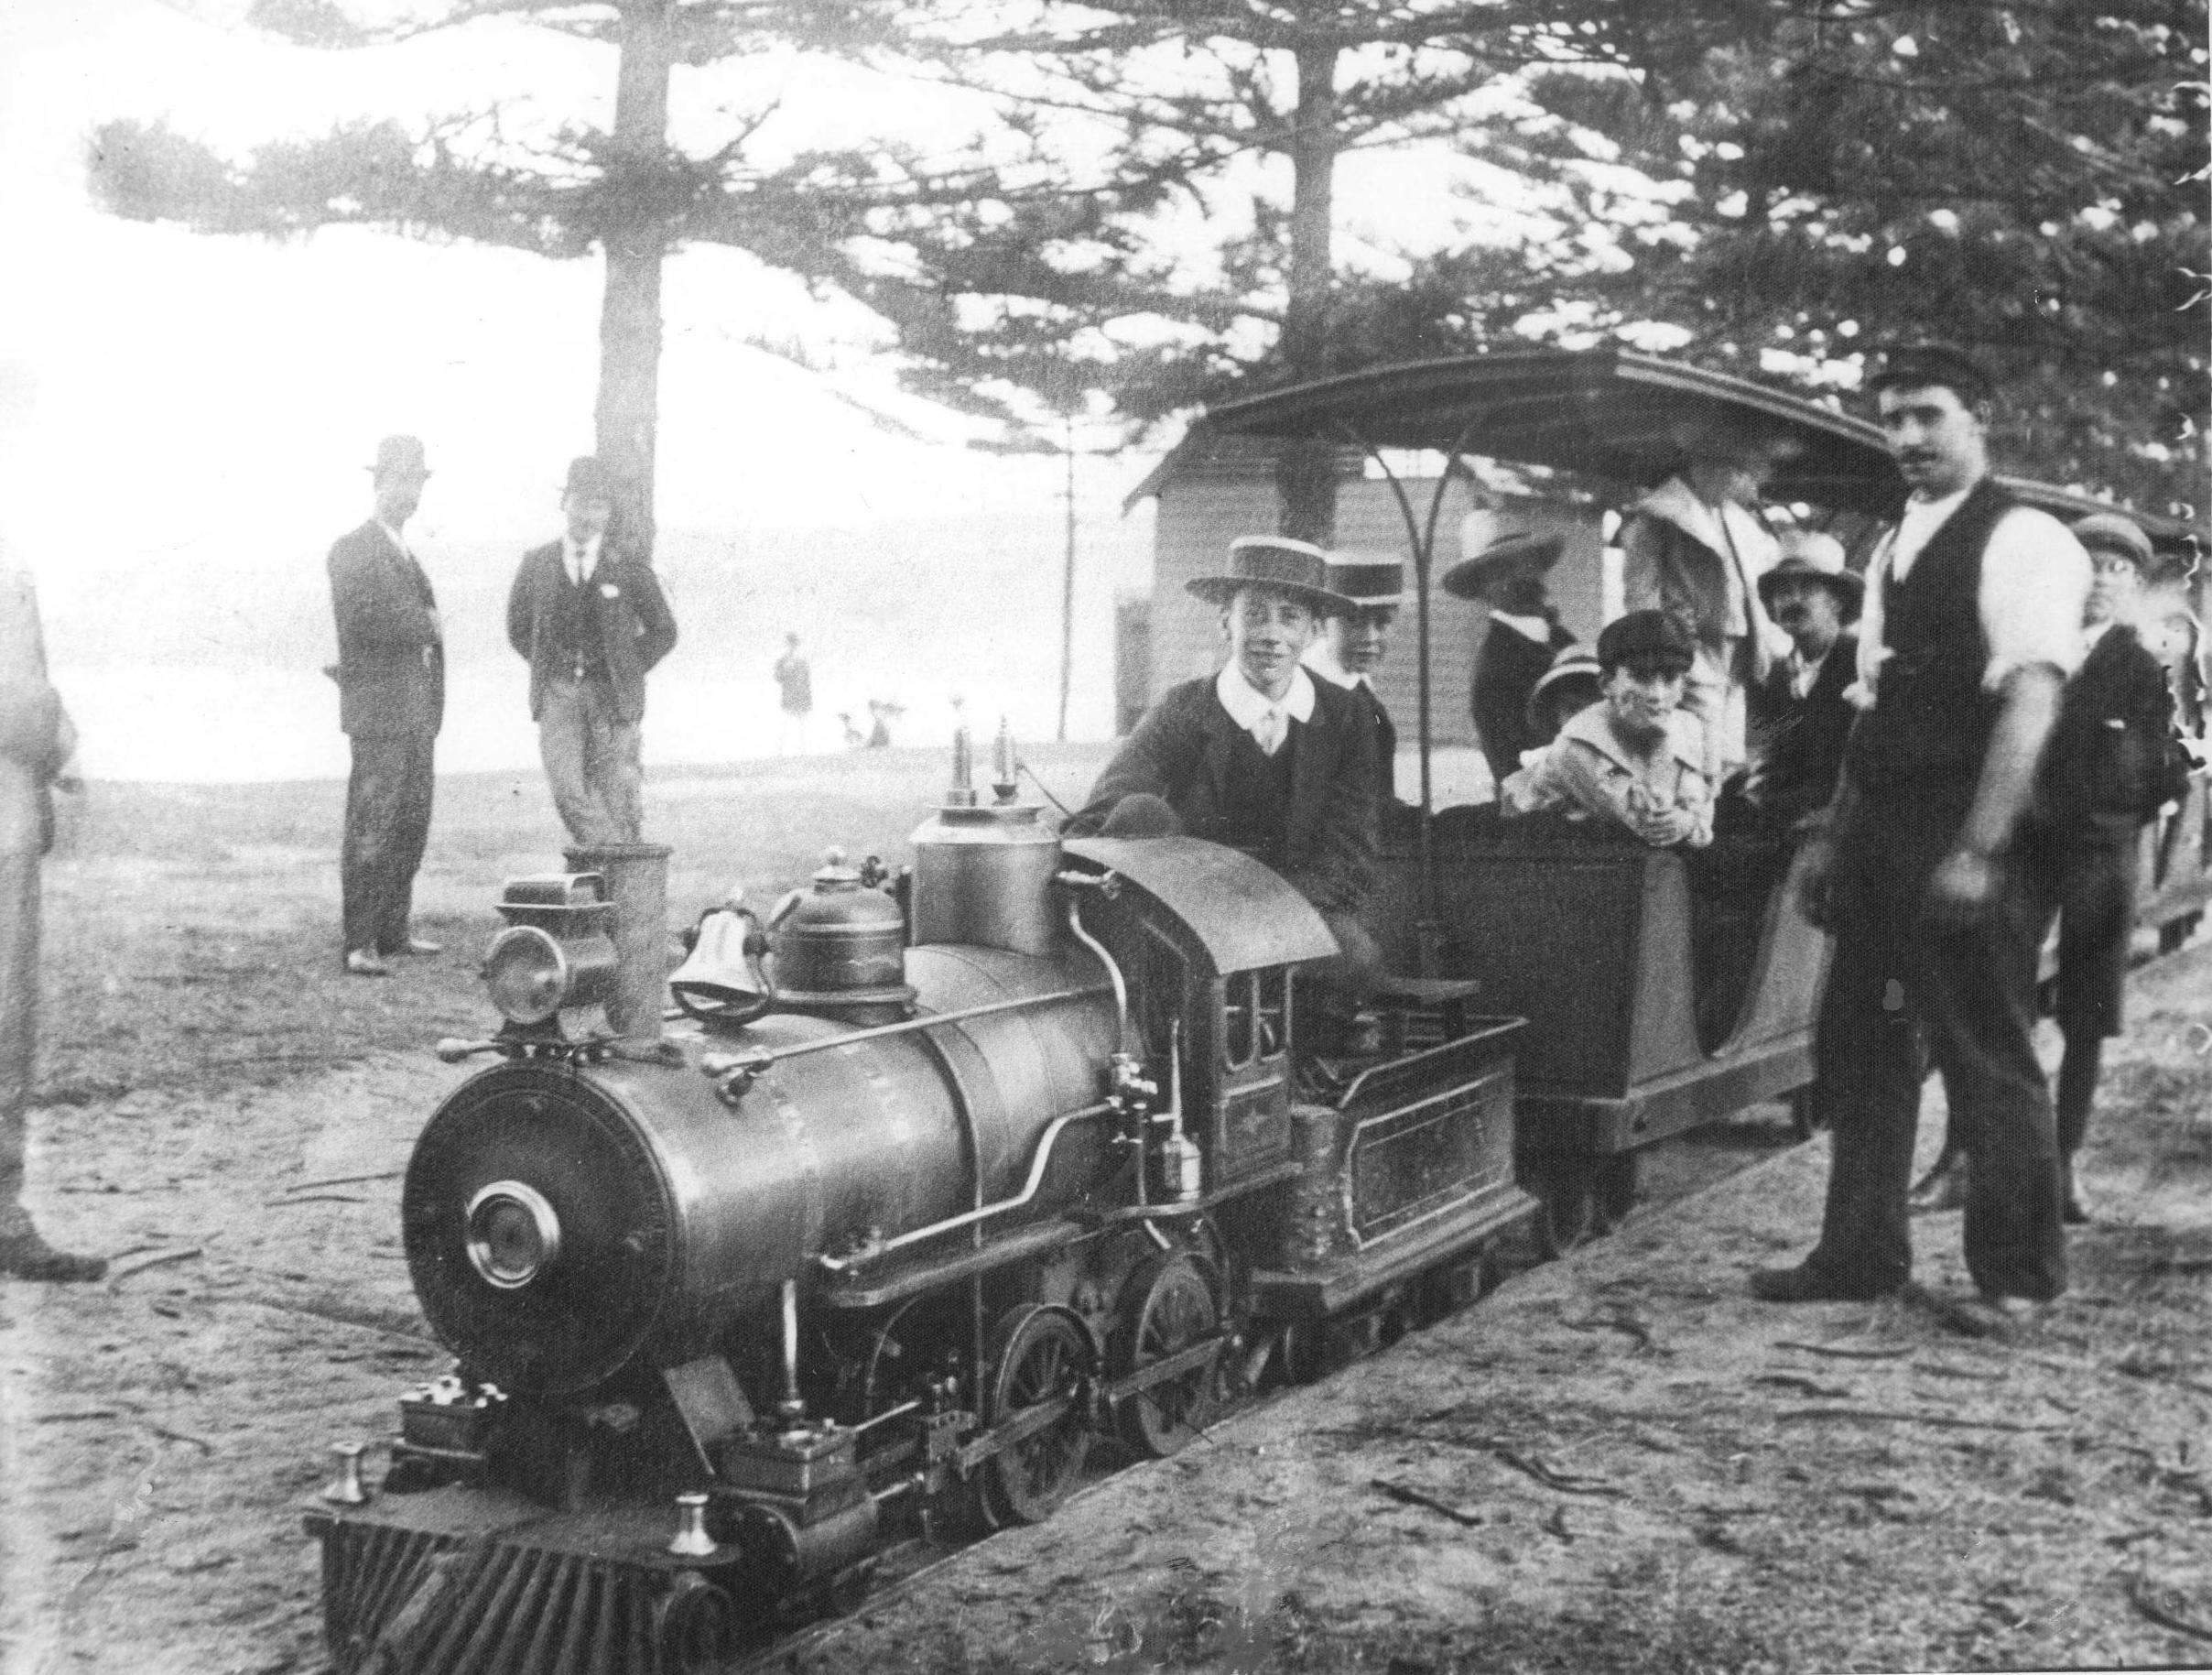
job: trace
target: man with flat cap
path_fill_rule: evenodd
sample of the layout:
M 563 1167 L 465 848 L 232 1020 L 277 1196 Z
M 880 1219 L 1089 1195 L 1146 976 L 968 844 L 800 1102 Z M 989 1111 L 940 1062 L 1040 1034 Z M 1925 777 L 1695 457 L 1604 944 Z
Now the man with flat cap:
M 1521 765 L 1523 755 L 1545 742 L 1535 736 L 1528 716 L 1529 699 L 1560 651 L 1575 643 L 1574 636 L 1558 623 L 1545 579 L 1564 551 L 1564 538 L 1557 534 L 1518 530 L 1495 539 L 1480 552 L 1450 567 L 1439 582 L 1448 594 L 1487 604 L 1488 627 L 1475 658 L 1470 689 L 1471 715 L 1494 785 L 1500 787 Z
M 1328 983 L 1339 996 L 1357 1000 L 1380 971 L 1380 954 L 1364 919 L 1376 881 L 1377 821 L 1373 713 L 1342 686 L 1312 678 L 1300 661 L 1328 619 L 1349 610 L 1350 603 L 1328 588 L 1325 553 L 1306 543 L 1272 536 L 1233 540 L 1225 572 L 1188 582 L 1189 592 L 1220 608 L 1230 655 L 1219 673 L 1172 686 L 1152 706 L 1101 774 L 1086 805 L 1067 823 L 1068 835 L 1161 835 L 1179 832 L 1242 850 L 1280 874 L 1317 908 L 1336 937 L 1344 958 Z
M 1379 811 L 1386 823 L 1400 807 L 1393 793 L 1398 737 L 1393 722 L 1374 688 L 1374 675 L 1386 658 L 1390 635 L 1404 602 L 1404 562 L 1398 559 L 1331 552 L 1327 557 L 1326 580 L 1328 590 L 1348 601 L 1350 608 L 1326 618 L 1319 636 L 1305 656 L 1305 665 L 1315 676 L 1345 691 L 1368 713 L 1376 742 L 1375 783 Z
M 429 473 L 421 441 L 405 435 L 384 438 L 371 467 L 373 507 L 369 519 L 333 544 L 327 560 L 336 624 L 342 727 L 350 739 L 352 756 L 342 858 L 344 969 L 354 976 L 385 977 L 391 956 L 436 954 L 439 945 L 413 937 L 409 925 L 413 883 L 427 843 L 434 789 L 434 745 L 443 718 L 444 661 L 441 629 L 432 586 L 405 538 L 404 527 L 417 508 Z
M 577 845 L 635 843 L 642 833 L 642 727 L 645 676 L 674 647 L 678 630 L 656 578 L 643 558 L 629 551 L 615 521 L 613 484 L 600 459 L 587 455 L 571 461 L 560 505 L 566 526 L 563 537 L 525 555 L 511 591 L 507 616 L 510 643 L 531 666 L 531 714 L 539 726 L 541 756 L 558 810 Z
M 1860 639 L 1860 680 L 1872 700 L 1853 728 L 1828 830 L 1807 840 L 1800 869 L 1806 917 L 1835 932 L 1834 954 L 1816 1028 L 1816 1093 L 1834 1141 L 1819 1242 L 1798 1267 L 1752 1272 L 1752 1293 L 1776 1302 L 1863 1300 L 1895 1293 L 1911 1278 L 1908 1192 L 1925 1060 L 1932 1055 L 1970 1158 L 1963 1251 L 1977 1292 L 1952 1317 L 1974 1330 L 2001 1333 L 2036 1315 L 2067 1283 L 2057 1147 L 2050 1091 L 2034 1049 L 2039 950 L 2057 901 L 2056 855 L 2025 821 L 2066 680 L 2079 667 L 2090 567 L 2078 540 L 2053 517 L 2021 504 L 1991 475 L 1987 440 L 1995 393 L 1969 357 L 1946 345 L 1894 349 L 1869 378 L 1885 440 L 1911 493 L 1870 564 Z

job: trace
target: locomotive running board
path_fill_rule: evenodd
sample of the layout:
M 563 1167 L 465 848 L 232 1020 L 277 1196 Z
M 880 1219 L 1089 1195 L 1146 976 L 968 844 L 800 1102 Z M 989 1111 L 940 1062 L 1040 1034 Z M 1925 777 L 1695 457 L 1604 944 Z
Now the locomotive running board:
M 1309 1321 L 1335 1315 L 1369 1300 L 1427 1268 L 1449 1261 L 1481 1242 L 1523 1225 L 1539 1212 L 1539 1202 L 1515 1186 L 1499 1189 L 1442 1217 L 1307 1273 L 1258 1269 L 1251 1275 L 1249 1292 L 1255 1314 L 1277 1320 Z

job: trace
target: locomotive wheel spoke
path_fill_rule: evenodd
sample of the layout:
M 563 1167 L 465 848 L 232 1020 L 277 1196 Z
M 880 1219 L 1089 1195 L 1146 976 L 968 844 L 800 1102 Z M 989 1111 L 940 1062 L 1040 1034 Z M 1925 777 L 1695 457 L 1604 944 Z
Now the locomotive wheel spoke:
M 1029 1410 L 1066 1404 L 1057 1417 L 991 1456 L 981 1468 L 986 1510 L 994 1524 L 1036 1523 L 1051 1516 L 1079 1481 L 1090 1438 L 1080 1397 L 1090 1353 L 1081 1331 L 1065 1314 L 1051 1309 L 1031 1308 L 1009 1317 L 1000 1329 L 1003 1343 L 996 1359 L 992 1420 L 994 1429 L 1007 1425 Z
M 1117 1368 L 1125 1376 L 1168 1357 L 1217 1331 L 1220 1317 L 1209 1284 L 1190 1258 L 1179 1255 L 1145 1263 L 1131 1280 L 1123 1295 L 1133 1301 L 1118 1329 Z M 1219 1376 L 1214 1359 L 1144 1388 L 1120 1403 L 1117 1418 L 1123 1440 L 1133 1449 L 1160 1459 L 1180 1451 L 1209 1424 L 1217 1404 Z

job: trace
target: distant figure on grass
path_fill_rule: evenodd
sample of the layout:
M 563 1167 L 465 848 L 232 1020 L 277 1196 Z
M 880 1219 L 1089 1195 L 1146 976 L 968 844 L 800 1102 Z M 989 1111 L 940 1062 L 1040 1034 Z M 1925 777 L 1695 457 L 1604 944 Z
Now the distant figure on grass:
M 1501 792 L 1508 814 L 1518 816 L 1555 810 L 1572 822 L 1594 822 L 1599 831 L 1618 829 L 1654 847 L 1702 847 L 1712 840 L 1713 789 L 1704 774 L 1701 727 L 1680 705 L 1694 654 L 1688 637 L 1672 619 L 1654 610 L 1626 615 L 1605 627 L 1597 645 L 1601 699 L 1570 718 L 1541 755 L 1509 777 Z
M 562 538 L 525 555 L 507 605 L 509 641 L 531 666 L 531 713 L 539 725 L 541 756 L 557 807 L 575 843 L 583 845 L 637 843 L 642 832 L 642 728 L 645 676 L 675 646 L 678 630 L 655 574 L 644 558 L 626 549 L 623 530 L 614 523 L 613 486 L 600 460 L 587 455 L 571 462 L 560 504 L 567 528 Z
M 2071 1224 L 2088 1222 L 2075 1180 L 2075 1158 L 2085 1137 L 2100 1069 L 2102 1039 L 2121 1033 L 2129 947 L 2133 929 L 2142 826 L 2186 792 L 2191 760 L 2179 734 L 2165 669 L 2142 642 L 2133 619 L 2153 549 L 2139 525 L 2118 514 L 2095 514 L 2072 527 L 2095 572 L 2085 610 L 2086 657 L 2064 691 L 2028 820 L 2059 856 L 2056 1019 L 2065 1043 L 2055 1099 L 2063 1218 Z M 1914 1209 L 1946 1210 L 1965 1204 L 1966 1124 L 1951 1122 L 1939 1161 L 1913 1191 Z
M 894 701 L 871 699 L 866 702 L 871 717 L 871 725 L 863 744 L 868 748 L 888 748 L 892 743 L 889 728 L 890 722 L 905 712 L 905 706 Z
M 1563 536 L 1521 530 L 1497 538 L 1478 554 L 1451 567 L 1439 583 L 1452 596 L 1480 602 L 1488 606 L 1488 629 L 1476 658 L 1469 691 L 1472 718 L 1495 786 L 1500 786 L 1521 767 L 1524 753 L 1543 743 L 1529 732 L 1528 705 L 1534 686 L 1575 636 L 1558 623 L 1556 609 L 1547 592 L 1546 576 L 1563 554 Z
M 404 435 L 383 439 L 371 468 L 374 506 L 368 521 L 338 540 L 327 555 L 340 658 L 331 671 L 340 687 L 342 728 L 350 738 L 352 757 L 342 855 L 344 969 L 354 976 L 387 977 L 390 956 L 436 954 L 440 945 L 413 937 L 409 926 L 413 882 L 423 855 L 432 811 L 435 740 L 442 723 L 445 651 L 432 586 L 405 538 L 404 527 L 417 508 L 429 473 L 421 441 Z
M 778 755 L 807 754 L 809 720 L 814 702 L 809 662 L 802 651 L 799 636 L 794 631 L 785 634 L 785 649 L 774 666 L 774 678 L 779 689 L 779 712 L 777 749 Z
M 0 1272 L 34 1281 L 79 1282 L 99 1278 L 106 1270 L 105 1260 L 57 1250 L 45 1243 L 23 1202 L 28 1113 L 34 1085 L 38 1017 L 41 857 L 52 840 L 52 788 L 72 789 L 73 731 L 48 676 L 33 582 L 0 552 Z

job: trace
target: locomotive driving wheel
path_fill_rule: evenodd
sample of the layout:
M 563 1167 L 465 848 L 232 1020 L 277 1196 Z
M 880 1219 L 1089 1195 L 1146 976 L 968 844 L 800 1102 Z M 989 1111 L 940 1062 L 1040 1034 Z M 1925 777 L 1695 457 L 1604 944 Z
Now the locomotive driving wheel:
M 1133 1374 L 1175 1354 L 1215 1332 L 1220 1318 L 1210 1284 L 1190 1256 L 1179 1254 L 1150 1260 L 1138 1268 L 1122 1293 L 1129 1301 L 1117 1328 L 1114 1364 L 1120 1376 Z M 1120 1403 L 1117 1418 L 1122 1437 L 1132 1448 L 1158 1459 L 1179 1452 L 1209 1423 L 1218 1401 L 1219 1377 L 1216 1361 L 1210 1358 L 1200 1365 L 1137 1391 Z
M 1027 1415 L 1054 1403 L 1066 1402 L 1065 1409 L 1036 1430 L 1025 1433 L 984 1462 L 980 1474 L 983 1510 L 994 1526 L 1038 1523 L 1050 1517 L 1079 1482 L 1091 1437 L 1082 1391 L 1090 1353 L 1083 1332 L 1064 1311 L 1032 1304 L 1008 1313 L 994 1333 L 994 1375 L 990 1422 L 994 1430 L 1018 1423 Z

